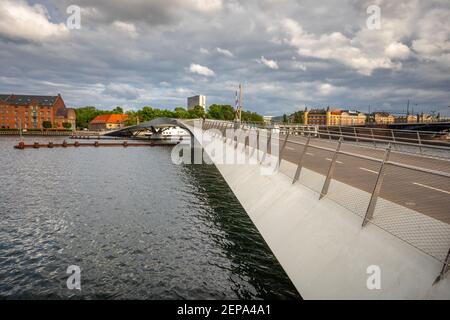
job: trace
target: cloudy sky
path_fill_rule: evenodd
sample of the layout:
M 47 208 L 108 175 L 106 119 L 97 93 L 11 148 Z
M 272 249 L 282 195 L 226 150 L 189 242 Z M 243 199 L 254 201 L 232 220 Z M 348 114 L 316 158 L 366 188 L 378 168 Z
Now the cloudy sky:
M 171 108 L 185 105 L 187 96 L 195 94 L 207 95 L 207 103 L 234 103 L 234 93 L 241 81 L 244 86 L 244 108 L 268 115 L 278 115 L 295 111 L 301 108 L 331 106 L 367 110 L 405 111 L 408 98 L 414 111 L 435 111 L 450 115 L 450 0 L 400 0 L 392 1 L 374 0 L 304 1 L 272 0 L 0 0 L 0 93 L 52 94 L 61 93 L 69 107 L 92 105 L 106 109 L 120 104 L 127 109 L 146 105 Z M 67 7 L 77 5 L 81 10 L 81 29 L 71 29 L 67 23 Z M 371 5 L 379 6 L 381 15 L 381 25 L 374 28 L 372 11 L 367 11 Z

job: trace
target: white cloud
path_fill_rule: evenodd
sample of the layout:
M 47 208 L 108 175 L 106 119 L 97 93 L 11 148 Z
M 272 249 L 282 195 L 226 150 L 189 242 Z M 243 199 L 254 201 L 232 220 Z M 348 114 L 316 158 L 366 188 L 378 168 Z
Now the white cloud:
M 208 50 L 204 48 L 200 48 L 200 53 L 203 54 L 209 54 L 209 50 Z
M 0 0 L 0 35 L 1 35 L 14 40 L 24 40 L 34 42 L 42 42 L 48 40 L 53 40 L 62 38 L 68 36 L 69 32 L 68 28 L 63 23 L 55 24 L 49 21 L 49 16 L 45 7 L 38 4 L 32 6 L 23 0 Z
M 306 65 L 303 64 L 297 61 L 293 61 L 292 64 L 292 68 L 296 70 L 306 71 L 307 69 Z
M 117 30 L 125 33 L 129 35 L 130 37 L 135 38 L 138 36 L 137 30 L 134 24 L 132 23 L 128 23 L 121 21 L 114 21 L 112 25 Z
M 234 54 L 230 51 L 226 49 L 224 49 L 217 47 L 216 50 L 218 53 L 223 54 L 223 55 L 231 58 L 234 57 Z
M 222 9 L 223 5 L 222 1 L 220 0 L 188 0 L 190 1 L 186 1 L 192 8 L 198 11 L 205 12 L 217 11 Z
M 339 32 L 333 32 L 329 34 L 322 34 L 319 36 L 305 32 L 301 26 L 295 21 L 291 19 L 285 19 L 282 23 L 282 27 L 289 36 L 288 43 L 298 49 L 298 53 L 303 56 L 329 60 L 334 60 L 339 62 L 356 70 L 362 74 L 367 75 L 372 74 L 373 70 L 380 68 L 389 69 L 393 69 L 398 67 L 387 57 L 383 56 L 377 56 L 366 53 L 363 48 L 357 47 L 355 41 L 348 38 Z
M 257 62 L 265 65 L 271 69 L 278 69 L 278 63 L 274 60 L 267 59 L 263 56 L 261 56 L 261 58 L 256 60 Z
M 340 88 L 334 86 L 328 83 L 324 83 L 317 86 L 320 93 L 321 94 L 326 96 L 334 94 L 340 91 Z
M 410 51 L 409 47 L 399 42 L 394 42 L 396 43 L 392 43 L 385 49 L 385 53 L 389 58 L 393 59 L 397 59 L 401 60 L 406 59 L 410 56 Z
M 213 76 L 215 75 L 214 71 L 205 66 L 204 66 L 197 64 L 192 63 L 190 66 L 189 71 L 192 73 L 194 73 L 205 76 Z
M 138 99 L 140 95 L 138 89 L 128 84 L 120 83 L 110 83 L 104 88 L 103 93 L 108 95 L 122 99 L 131 100 Z

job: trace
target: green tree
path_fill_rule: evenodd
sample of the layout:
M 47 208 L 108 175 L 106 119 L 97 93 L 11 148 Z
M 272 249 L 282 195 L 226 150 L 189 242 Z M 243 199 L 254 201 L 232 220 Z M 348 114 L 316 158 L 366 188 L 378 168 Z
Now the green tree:
M 263 120 L 263 116 L 260 115 L 255 112 L 246 111 L 242 111 L 241 114 L 241 120 L 244 121 L 258 122 L 262 122 Z
M 207 116 L 208 118 L 220 120 L 234 120 L 235 116 L 235 110 L 229 105 L 220 105 L 214 104 L 210 106 L 209 105 Z
M 66 129 L 68 130 L 72 128 L 72 127 L 71 123 L 65 122 L 61 124 L 63 125 L 62 126 Z
M 195 107 L 189 110 L 188 109 L 188 114 L 190 119 L 196 119 L 205 117 L 205 112 L 203 108 L 204 107 L 199 106 L 195 106 Z
M 118 106 L 112 110 L 112 113 L 115 114 L 124 114 L 124 111 L 122 107 Z
M 302 124 L 305 123 L 304 115 L 304 111 L 298 111 L 294 113 L 293 122 L 296 123 Z
M 49 121 L 43 121 L 43 122 L 42 124 L 43 128 L 48 129 L 52 128 L 52 123 Z
M 283 123 L 288 123 L 289 122 L 288 119 L 287 115 L 285 113 L 283 116 Z
M 87 106 L 81 108 L 75 109 L 76 115 L 76 126 L 80 128 L 87 128 L 90 121 L 91 121 L 97 116 L 101 114 L 107 114 L 111 113 L 111 111 L 99 110 L 92 106 Z

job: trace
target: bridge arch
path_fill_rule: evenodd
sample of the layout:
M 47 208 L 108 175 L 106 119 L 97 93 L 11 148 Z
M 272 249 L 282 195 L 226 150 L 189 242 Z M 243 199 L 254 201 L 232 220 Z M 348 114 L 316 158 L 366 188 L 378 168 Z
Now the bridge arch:
M 171 118 L 165 117 L 159 117 L 161 118 L 156 118 L 150 121 L 144 122 L 138 125 L 130 126 L 106 133 L 105 136 L 124 137 L 130 137 L 134 136 L 140 132 L 149 130 L 154 133 L 158 133 L 163 132 L 164 128 L 173 127 L 179 127 L 185 130 L 190 134 L 191 138 L 193 137 L 193 134 L 189 128 L 183 122 L 178 119 Z

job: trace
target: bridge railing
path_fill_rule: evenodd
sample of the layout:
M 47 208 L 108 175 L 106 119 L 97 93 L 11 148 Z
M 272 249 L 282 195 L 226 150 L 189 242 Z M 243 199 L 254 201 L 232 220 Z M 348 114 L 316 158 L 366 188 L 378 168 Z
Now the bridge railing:
M 438 156 L 445 153 L 450 147 L 450 133 L 422 131 L 400 130 L 365 127 L 337 126 L 291 125 L 293 124 L 283 124 L 269 125 L 261 123 L 250 122 L 246 122 L 242 124 L 247 128 L 255 128 L 268 129 L 275 128 L 279 129 L 282 134 L 299 135 L 312 135 L 315 137 L 323 139 L 343 139 L 344 141 L 353 142 L 357 144 L 370 144 L 375 148 L 385 148 L 389 143 L 397 150 L 402 150 L 409 153 L 417 153 Z
M 379 148 L 375 149 L 366 146 L 349 143 L 341 136 L 337 139 L 316 139 L 313 132 L 307 132 L 303 135 L 294 135 L 287 131 L 285 135 L 269 135 L 270 139 L 278 142 L 280 146 L 279 155 L 279 172 L 289 177 L 293 184 L 300 183 L 319 194 L 320 199 L 327 198 L 346 208 L 361 218 L 362 227 L 373 224 L 443 263 L 440 278 L 450 269 L 450 161 L 421 155 L 406 154 L 394 149 L 390 143 L 383 149 Z M 225 130 L 235 128 L 234 123 L 221 121 L 204 121 L 203 129 L 218 129 L 223 135 L 226 140 Z M 252 130 L 264 130 L 245 125 L 240 128 L 245 132 Z M 237 139 L 228 143 L 239 143 Z M 258 138 L 258 149 L 262 148 Z M 249 140 L 244 139 L 247 148 Z M 267 153 L 271 153 L 270 147 Z

